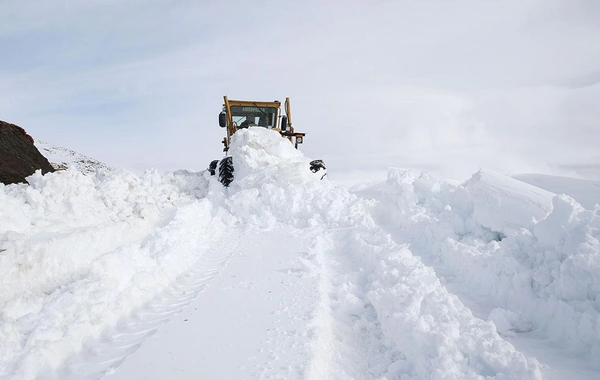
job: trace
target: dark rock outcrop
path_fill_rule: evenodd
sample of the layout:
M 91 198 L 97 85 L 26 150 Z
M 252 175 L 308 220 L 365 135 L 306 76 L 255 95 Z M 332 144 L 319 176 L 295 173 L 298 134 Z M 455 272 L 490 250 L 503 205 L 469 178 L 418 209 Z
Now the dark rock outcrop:
M 16 125 L 0 121 L 0 182 L 6 184 L 25 182 L 25 178 L 40 168 L 43 174 L 55 171 L 48 161 L 39 151 L 35 146 L 33 138 L 26 133 L 24 129 Z

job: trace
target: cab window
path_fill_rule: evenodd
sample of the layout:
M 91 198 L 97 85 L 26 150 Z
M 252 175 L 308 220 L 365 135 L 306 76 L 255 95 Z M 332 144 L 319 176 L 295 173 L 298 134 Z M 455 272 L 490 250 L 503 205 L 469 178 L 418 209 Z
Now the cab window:
M 275 107 L 231 106 L 231 110 L 233 122 L 237 127 L 259 126 L 271 129 L 274 127 L 277 115 L 277 108 Z

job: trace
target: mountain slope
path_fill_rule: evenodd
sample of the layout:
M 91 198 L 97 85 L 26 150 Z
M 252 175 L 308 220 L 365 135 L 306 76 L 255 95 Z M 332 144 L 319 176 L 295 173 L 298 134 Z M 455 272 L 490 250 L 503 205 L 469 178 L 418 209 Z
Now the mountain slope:
M 90 174 L 100 170 L 111 170 L 112 168 L 105 164 L 97 160 L 68 149 L 50 144 L 39 140 L 35 140 L 35 144 L 38 149 L 51 163 L 56 169 L 64 169 L 73 167 L 85 174 Z

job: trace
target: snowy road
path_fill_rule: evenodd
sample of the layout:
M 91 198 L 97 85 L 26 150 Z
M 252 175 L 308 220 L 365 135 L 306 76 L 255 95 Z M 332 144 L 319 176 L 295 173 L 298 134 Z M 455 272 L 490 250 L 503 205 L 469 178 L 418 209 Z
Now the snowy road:
M 275 378 L 285 373 L 285 378 L 299 378 L 298 372 L 303 370 L 305 363 L 298 363 L 296 358 L 306 358 L 308 350 L 306 344 L 311 314 L 317 296 L 304 266 L 297 259 L 306 253 L 301 250 L 302 241 L 283 231 L 251 232 L 248 237 L 238 236 L 244 231 L 233 231 L 225 236 L 225 240 L 203 256 L 204 260 L 167 292 L 139 311 L 132 313 L 137 317 L 129 322 L 125 339 L 121 333 L 116 339 L 132 341 L 122 355 L 108 359 L 117 344 L 110 338 L 89 346 L 87 362 L 72 378 L 92 378 L 93 372 L 88 372 L 90 356 L 97 356 L 107 368 L 126 360 L 106 379 L 154 379 L 175 377 L 179 379 L 218 378 Z M 157 321 L 155 310 L 161 310 L 165 318 L 179 311 L 165 326 L 154 326 L 167 321 Z M 58 378 L 68 378 L 64 372 Z M 138 343 L 136 336 L 144 337 Z
M 413 170 L 391 169 L 385 182 L 355 186 L 352 191 L 312 177 L 305 158 L 283 140 L 264 131 L 250 129 L 238 132 L 242 145 L 231 144 L 237 178 L 227 190 L 205 172 L 145 173 L 142 177 L 120 172 L 89 177 L 73 171 L 30 177 L 30 185 L 0 186 L 0 283 L 0 379 L 156 379 L 173 378 L 385 380 L 542 379 L 600 379 L 600 263 L 600 207 L 585 208 L 574 199 L 484 169 L 460 186 Z M 580 191 L 576 194 L 588 204 L 600 203 L 600 194 Z
M 44 375 L 41 379 L 93 379 L 107 373 L 106 379 L 160 379 L 175 376 L 179 379 L 217 378 L 246 379 L 383 379 L 395 372 L 399 376 L 419 365 L 423 373 L 436 370 L 432 359 L 412 338 L 414 311 L 404 312 L 388 304 L 387 297 L 399 295 L 395 286 L 401 275 L 397 272 L 392 274 L 392 283 L 373 283 L 371 278 L 381 278 L 372 262 L 363 258 L 365 242 L 378 243 L 370 248 L 382 253 L 382 259 L 395 261 L 398 248 L 405 256 L 410 252 L 393 243 L 381 229 L 367 232 L 350 228 L 318 229 L 309 228 L 293 233 L 283 230 L 251 231 L 233 230 L 221 237 L 193 268 L 162 293 L 102 334 L 101 339 L 87 341 L 82 352 L 66 360 L 62 368 Z M 466 317 L 470 325 L 482 323 L 466 315 L 442 312 L 441 319 L 453 319 L 460 325 Z M 432 276 L 433 285 L 440 292 L 435 301 L 441 307 L 445 299 L 453 300 Z M 483 325 L 479 339 L 500 341 L 493 331 Z M 413 261 L 406 270 L 429 270 L 412 257 L 404 256 L 403 260 Z M 425 296 L 417 291 L 404 294 L 410 298 Z M 508 347 L 505 360 L 514 360 L 512 350 Z M 424 335 L 441 336 L 437 331 L 422 331 Z M 404 345 L 393 341 L 398 334 Z M 450 363 L 444 376 L 453 369 Z M 412 278 L 421 281 L 421 273 Z M 436 340 L 436 344 L 443 347 L 444 343 Z
M 67 379 L 98 378 L 122 363 L 131 355 L 136 354 L 137 350 L 145 344 L 147 340 L 159 332 L 158 336 L 162 336 L 165 323 L 171 321 L 171 325 L 180 319 L 173 319 L 183 311 L 190 308 L 190 302 L 197 302 L 198 297 L 216 277 L 225 269 L 226 265 L 233 254 L 238 252 L 238 243 L 243 230 L 233 229 L 215 241 L 211 249 L 203 253 L 201 260 L 166 289 L 141 307 L 131 312 L 128 317 L 120 319 L 116 326 L 108 329 L 103 332 L 100 339 L 88 340 L 83 351 L 66 360 L 64 365 L 52 373 L 47 374 L 45 378 Z M 144 361 L 144 368 L 152 369 L 152 373 L 163 373 L 148 365 L 153 360 L 149 359 Z M 169 351 L 177 349 L 177 345 L 169 342 L 162 343 Z M 183 338 L 179 333 L 176 338 Z M 168 354 L 163 357 L 174 357 Z M 188 329 L 190 324 L 183 327 Z

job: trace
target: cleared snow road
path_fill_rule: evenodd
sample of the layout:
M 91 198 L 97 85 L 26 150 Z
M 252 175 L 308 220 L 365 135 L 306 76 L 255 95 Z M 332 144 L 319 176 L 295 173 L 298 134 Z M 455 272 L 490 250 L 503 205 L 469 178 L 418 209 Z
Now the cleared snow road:
M 202 283 L 196 298 L 166 324 L 158 328 L 153 337 L 143 342 L 137 351 L 130 353 L 122 365 L 106 376 L 106 380 L 129 379 L 164 379 L 168 378 L 187 379 L 240 379 L 301 378 L 310 357 L 309 336 L 312 330 L 313 311 L 319 298 L 314 279 L 300 260 L 306 253 L 301 240 L 284 231 L 271 230 L 266 232 L 250 232 L 240 245 L 227 247 L 222 252 L 212 251 L 203 262 L 204 269 L 195 269 L 197 276 L 211 279 Z M 151 313 L 145 313 L 138 323 L 142 326 L 146 324 L 145 319 L 154 319 Z M 80 373 L 82 377 L 89 378 L 89 374 Z M 114 365 L 120 364 L 117 357 Z M 169 304 L 169 296 L 164 303 Z M 207 260 L 213 262 L 207 266 Z
M 0 214 L 3 269 L 0 326 L 0 379 L 92 379 L 107 375 L 107 379 L 219 378 L 246 379 L 376 379 L 397 380 L 570 379 L 583 374 L 575 365 L 548 360 L 554 346 L 563 345 L 569 353 L 582 359 L 589 375 L 597 374 L 598 341 L 598 255 L 600 244 L 600 209 L 586 210 L 574 200 L 525 186 L 501 175 L 483 171 L 461 186 L 400 168 L 389 171 L 387 180 L 355 194 L 307 174 L 305 158 L 278 136 L 259 129 L 238 131 L 241 144 L 230 147 L 236 163 L 236 182 L 227 190 L 205 173 L 158 174 L 152 171 L 139 178 L 124 172 L 90 178 L 72 171 L 30 178 L 31 186 L 0 188 L 6 206 Z M 526 331 L 540 335 L 540 349 L 508 343 Z M 129 228 L 116 235 L 105 231 L 121 226 Z M 140 234 L 126 233 L 139 227 Z M 480 313 L 487 306 L 495 309 Z

